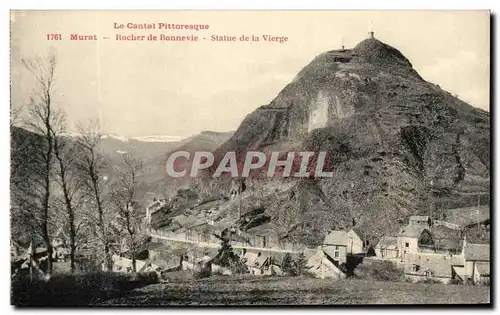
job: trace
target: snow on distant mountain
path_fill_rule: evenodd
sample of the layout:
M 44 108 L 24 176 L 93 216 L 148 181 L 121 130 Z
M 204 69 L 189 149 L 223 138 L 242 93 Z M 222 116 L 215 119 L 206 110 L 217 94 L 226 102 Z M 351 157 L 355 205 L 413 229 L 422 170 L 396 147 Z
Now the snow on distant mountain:
M 104 134 L 101 139 L 112 139 L 119 140 L 123 142 L 128 142 L 131 140 L 135 140 L 145 142 L 179 142 L 185 138 L 179 136 L 161 135 L 138 136 L 134 137 L 129 137 L 121 136 L 113 134 Z M 63 134 L 63 136 L 74 137 L 78 137 L 79 133 L 68 132 Z
M 110 135 L 104 135 L 103 134 L 102 139 L 106 139 L 111 138 L 125 142 L 128 142 L 129 140 L 129 138 L 121 136 L 116 135 L 112 135 L 108 134 Z
M 180 141 L 184 138 L 182 137 L 177 136 L 159 135 L 152 135 L 150 136 L 145 136 L 133 137 L 132 139 L 145 142 L 175 142 Z

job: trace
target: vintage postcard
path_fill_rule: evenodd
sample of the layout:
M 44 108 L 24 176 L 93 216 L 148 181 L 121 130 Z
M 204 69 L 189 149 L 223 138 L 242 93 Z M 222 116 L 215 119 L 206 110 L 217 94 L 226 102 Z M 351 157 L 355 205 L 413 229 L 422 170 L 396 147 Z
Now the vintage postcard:
M 58 306 L 367 305 L 491 304 L 490 289 L 490 164 L 490 11 L 10 11 L 11 100 L 10 105 L 11 172 L 10 187 L 11 304 L 18 306 Z

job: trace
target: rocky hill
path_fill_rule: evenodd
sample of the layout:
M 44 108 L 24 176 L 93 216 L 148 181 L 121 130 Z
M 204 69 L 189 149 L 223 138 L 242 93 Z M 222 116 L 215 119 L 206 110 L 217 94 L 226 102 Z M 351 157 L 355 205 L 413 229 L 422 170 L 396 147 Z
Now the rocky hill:
M 445 209 L 474 205 L 478 195 L 483 195 L 482 201 L 487 204 L 490 187 L 490 113 L 468 105 L 439 87 L 422 79 L 402 52 L 372 37 L 361 42 L 352 49 L 328 51 L 318 56 L 308 65 L 267 105 L 260 107 L 245 118 L 233 136 L 216 151 L 221 154 L 230 150 L 241 152 L 250 149 L 274 151 L 296 150 L 327 151 L 327 163 L 335 174 L 331 179 L 297 181 L 284 193 L 271 193 L 262 200 L 274 222 L 295 229 L 294 236 L 311 243 L 319 243 L 329 229 L 356 224 L 373 238 L 396 231 L 410 214 L 429 213 L 431 207 Z M 253 181 L 253 187 L 267 187 L 265 180 Z M 281 181 L 273 180 L 271 187 L 277 187 L 291 180 Z

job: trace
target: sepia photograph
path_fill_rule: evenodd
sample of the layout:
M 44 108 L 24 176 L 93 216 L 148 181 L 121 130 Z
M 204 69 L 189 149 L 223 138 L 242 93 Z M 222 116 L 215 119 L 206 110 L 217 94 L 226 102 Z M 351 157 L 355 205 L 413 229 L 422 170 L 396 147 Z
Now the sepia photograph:
M 492 14 L 489 10 L 449 11 L 220 10 L 216 11 L 180 10 L 128 11 L 110 10 L 10 10 L 10 303 L 15 307 L 52 307 L 293 306 L 305 305 L 342 306 L 379 305 L 383 306 L 468 305 L 491 307 L 491 144 L 490 85 Z

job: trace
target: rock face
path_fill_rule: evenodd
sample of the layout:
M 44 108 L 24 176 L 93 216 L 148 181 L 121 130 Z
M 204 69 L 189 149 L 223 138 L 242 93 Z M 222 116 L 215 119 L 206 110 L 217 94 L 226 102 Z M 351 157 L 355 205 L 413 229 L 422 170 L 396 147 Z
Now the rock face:
M 329 229 L 356 224 L 374 238 L 396 230 L 411 214 L 426 213 L 439 214 L 440 209 L 456 208 L 475 204 L 479 194 L 483 204 L 489 202 L 490 154 L 490 114 L 466 104 L 438 86 L 423 80 L 404 56 L 396 49 L 374 38 L 368 38 L 352 49 L 328 51 L 318 56 L 297 75 L 277 96 L 270 104 L 260 107 L 245 118 L 233 136 L 218 149 L 219 153 L 230 150 L 241 151 L 250 149 L 277 150 L 303 149 L 328 152 L 328 163 L 335 175 L 331 178 L 297 182 L 285 197 L 277 194 L 273 202 L 269 201 L 267 210 L 277 223 L 292 227 L 300 225 L 302 229 L 295 229 L 297 236 L 319 242 Z

